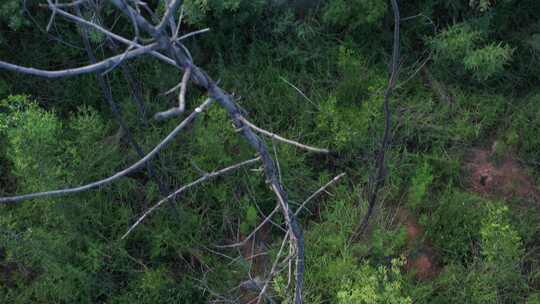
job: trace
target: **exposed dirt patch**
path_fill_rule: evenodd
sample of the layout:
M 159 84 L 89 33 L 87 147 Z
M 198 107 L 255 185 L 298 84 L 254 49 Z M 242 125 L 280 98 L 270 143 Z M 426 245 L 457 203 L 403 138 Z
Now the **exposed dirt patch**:
M 397 216 L 398 222 L 406 228 L 407 246 L 406 252 L 407 254 L 407 261 L 405 268 L 407 271 L 413 273 L 414 277 L 419 280 L 428 280 L 432 279 L 438 275 L 440 271 L 440 268 L 437 261 L 437 255 L 424 235 L 424 229 L 418 222 L 417 218 L 407 210 L 403 208 L 399 208 L 397 211 Z
M 484 196 L 499 197 L 504 199 L 519 198 L 527 200 L 540 201 L 540 192 L 534 183 L 534 179 L 529 176 L 524 168 L 515 160 L 508 156 L 503 158 L 496 162 L 494 160 L 492 149 L 477 149 L 470 150 L 470 152 L 466 159 L 465 166 L 468 176 L 468 182 L 471 190 Z
M 409 215 L 405 221 L 403 225 L 405 226 L 407 235 L 407 242 L 409 246 L 413 245 L 415 242 L 422 239 L 424 231 L 422 227 L 418 224 L 417 220 L 410 215 Z

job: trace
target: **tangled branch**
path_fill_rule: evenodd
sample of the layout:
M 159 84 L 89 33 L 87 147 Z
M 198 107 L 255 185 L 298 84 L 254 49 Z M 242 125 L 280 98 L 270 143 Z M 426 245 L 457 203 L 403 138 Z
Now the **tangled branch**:
M 204 32 L 204 30 L 185 35 L 176 40 L 176 28 L 175 13 L 183 2 L 179 0 L 169 0 L 164 16 L 156 26 L 124 0 L 110 0 L 111 4 L 117 8 L 132 23 L 135 34 L 134 39 L 128 39 L 113 33 L 98 25 L 71 14 L 62 9 L 63 6 L 48 0 L 47 3 L 54 16 L 63 16 L 80 25 L 92 27 L 105 35 L 128 46 L 125 52 L 106 59 L 100 62 L 77 68 L 54 71 L 21 66 L 0 61 L 0 68 L 20 73 L 48 78 L 70 77 L 90 73 L 108 72 L 118 66 L 126 60 L 137 58 L 143 55 L 150 54 L 167 63 L 182 69 L 185 73 L 184 87 L 188 79 L 206 90 L 210 98 L 185 119 L 157 146 L 148 154 L 132 166 L 105 179 L 78 187 L 24 195 L 11 197 L 0 198 L 0 203 L 15 202 L 34 198 L 64 195 L 80 192 L 108 184 L 138 169 L 145 164 L 173 139 L 175 135 L 198 115 L 207 106 L 211 103 L 211 99 L 217 101 L 228 113 L 235 127 L 249 144 L 258 153 L 258 159 L 262 162 L 266 180 L 276 197 L 287 226 L 290 246 L 293 253 L 290 257 L 296 261 L 294 303 L 298 304 L 303 303 L 302 295 L 304 275 L 304 241 L 303 232 L 294 212 L 290 209 L 287 192 L 279 179 L 276 165 L 264 141 L 259 138 L 253 130 L 253 126 L 247 125 L 247 120 L 233 98 L 216 84 L 205 71 L 194 64 L 188 50 L 182 43 L 182 39 Z M 154 42 L 146 45 L 140 45 L 139 40 L 140 30 L 151 36 Z M 183 111 L 185 89 L 180 92 L 179 108 Z M 171 28 L 170 34 L 166 31 L 168 24 Z M 266 135 L 270 132 L 257 131 Z M 77 1 L 76 4 L 81 4 L 85 1 Z M 75 1 L 67 6 L 75 5 Z M 299 145 L 290 141 L 288 143 Z

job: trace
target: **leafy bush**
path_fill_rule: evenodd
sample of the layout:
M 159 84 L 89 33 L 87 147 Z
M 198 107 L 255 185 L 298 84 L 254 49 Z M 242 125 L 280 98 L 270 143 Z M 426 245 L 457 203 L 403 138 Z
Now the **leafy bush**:
M 7 0 L 0 4 L 0 22 L 6 23 L 11 30 L 19 30 L 24 26 L 29 24 L 29 20 L 25 19 L 22 15 L 23 7 L 23 2 L 16 0 Z
M 480 236 L 479 231 L 481 226 L 480 222 L 483 215 L 483 207 L 482 200 L 474 195 L 450 189 L 440 195 L 440 201 L 434 206 L 434 210 L 429 218 L 423 218 L 422 222 L 426 225 L 426 231 L 427 235 L 433 242 L 436 247 L 441 249 L 442 253 L 442 259 L 446 262 L 456 261 L 464 263 L 470 262 L 474 252 L 475 247 L 480 240 Z
M 471 52 L 463 59 L 463 63 L 466 70 L 470 72 L 479 80 L 486 80 L 496 75 L 500 74 L 504 71 L 504 67 L 508 62 L 511 59 L 513 50 L 507 45 L 503 45 L 499 43 L 498 45 L 492 44 L 489 45 Z
M 421 166 L 417 168 L 416 172 L 411 181 L 411 185 L 409 189 L 408 200 L 408 206 L 414 210 L 418 208 L 426 196 L 428 192 L 430 186 L 433 181 L 433 177 L 432 170 L 431 166 L 425 161 Z
M 329 1 L 323 9 L 323 19 L 326 23 L 339 29 L 347 29 L 352 31 L 357 30 L 363 30 L 363 28 L 375 25 L 381 21 L 387 11 L 387 4 L 385 1 L 369 0 L 355 0 L 351 1 L 339 0 Z
M 473 257 L 472 262 L 466 266 L 457 264 L 453 262 L 448 266 L 436 281 L 439 291 L 434 297 L 434 303 L 524 303 L 523 293 L 526 287 L 523 275 L 520 270 L 520 262 L 524 254 L 523 245 L 520 237 L 510 223 L 508 207 L 499 202 L 486 202 L 479 230 L 480 238 L 480 254 Z
M 512 227 L 509 217 L 509 208 L 501 203 L 495 203 L 487 206 L 487 211 L 482 221 L 482 226 L 480 230 L 481 242 L 480 241 L 482 259 L 485 269 L 495 274 L 492 278 L 501 289 L 507 284 L 513 287 L 509 289 L 519 288 L 521 281 L 520 266 L 520 262 L 525 253 L 521 239 L 517 231 Z
M 149 303 L 179 301 L 186 299 L 187 303 L 200 300 L 199 293 L 187 280 L 179 286 L 170 277 L 148 270 L 148 276 L 141 279 L 130 265 L 134 259 L 123 247 L 123 243 L 112 241 L 124 232 L 132 214 L 125 202 L 135 205 L 139 202 L 135 193 L 139 192 L 137 182 L 128 178 L 118 182 L 107 190 L 72 197 L 43 199 L 15 206 L 2 206 L 0 242 L 0 269 L 6 265 L 17 265 L 8 278 L 9 286 L 0 285 L 0 296 L 5 302 L 14 303 L 43 302 L 48 303 L 94 303 L 111 299 L 120 303 L 145 300 Z M 109 175 L 122 161 L 118 143 L 106 141 L 110 128 L 95 110 L 83 108 L 64 126 L 56 114 L 43 109 L 23 96 L 13 96 L 1 102 L 3 112 L 0 116 L 1 134 L 6 134 L 6 155 L 13 164 L 12 174 L 18 177 L 18 191 L 23 193 L 46 190 L 65 185 L 76 185 Z M 150 257 L 158 260 L 168 256 L 170 246 L 181 251 L 192 248 L 198 235 L 189 233 L 197 230 L 192 227 L 200 225 L 195 216 L 186 213 L 179 225 L 184 226 L 183 235 L 171 231 L 171 225 L 165 225 L 152 236 L 152 243 L 138 242 Z M 131 289 L 125 300 L 120 294 L 124 280 L 143 291 L 140 295 Z M 139 280 L 143 280 L 142 287 L 138 286 Z
M 413 303 L 413 301 L 407 294 L 407 286 L 405 278 L 401 275 L 400 267 L 404 264 L 403 260 L 393 259 L 391 265 L 390 269 L 380 266 L 376 268 L 364 263 L 359 269 L 354 272 L 352 280 L 347 280 L 341 285 L 337 295 L 337 303 L 342 304 L 350 303 L 351 304 L 374 304 L 378 303 L 399 304 L 404 304 Z
M 508 139 L 512 144 L 516 145 L 521 155 L 522 155 L 528 159 L 540 159 L 540 133 L 540 111 L 537 106 L 540 102 L 540 94 L 536 93 L 526 99 L 523 104 L 521 110 L 514 112 L 510 123 L 511 125 L 509 133 L 510 137 Z
M 484 81 L 501 75 L 504 70 L 504 66 L 511 60 L 513 51 L 511 47 L 502 43 L 491 43 L 485 46 L 485 33 L 474 29 L 470 24 L 462 23 L 451 26 L 434 37 L 429 40 L 429 44 L 434 53 L 433 58 L 440 77 L 442 70 L 446 71 L 450 70 L 460 79 L 467 76 L 471 76 L 480 81 Z
M 118 296 L 112 299 L 111 303 L 115 304 L 142 303 L 180 303 L 184 304 L 193 303 L 201 303 L 205 300 L 199 296 L 199 294 L 191 292 L 196 288 L 188 281 L 182 280 L 178 283 L 166 269 L 158 268 L 160 269 L 148 269 L 136 280 L 131 283 L 126 289 L 124 295 Z
M 31 102 L 24 96 L 12 96 L 1 102 L 9 108 L 8 116 L 4 118 L 2 124 L 8 141 L 7 156 L 9 160 L 13 165 L 13 175 L 19 179 L 21 190 L 25 192 L 40 191 L 47 187 L 58 185 L 61 179 L 62 173 L 62 165 L 56 157 L 61 152 L 59 142 L 62 129 L 62 124 L 58 118 L 52 113 L 43 111 L 36 104 Z
M 265 4 L 265 1 L 257 0 L 253 1 L 239 0 L 188 0 L 183 4 L 186 12 L 187 20 L 192 24 L 203 25 L 214 18 L 219 19 L 225 18 L 228 16 L 235 16 L 226 21 L 236 24 L 234 25 L 247 25 L 243 24 L 249 16 L 252 18 L 260 13 Z
M 341 79 L 336 90 L 336 95 L 330 95 L 325 102 L 321 103 L 319 112 L 316 118 L 317 128 L 327 139 L 327 145 L 338 151 L 351 151 L 360 149 L 360 151 L 369 151 L 374 145 L 372 134 L 382 129 L 382 109 L 383 99 L 381 93 L 385 88 L 386 80 L 377 68 L 369 68 L 365 60 L 356 52 L 341 46 L 338 51 L 338 69 Z M 363 71 L 360 81 L 357 70 Z

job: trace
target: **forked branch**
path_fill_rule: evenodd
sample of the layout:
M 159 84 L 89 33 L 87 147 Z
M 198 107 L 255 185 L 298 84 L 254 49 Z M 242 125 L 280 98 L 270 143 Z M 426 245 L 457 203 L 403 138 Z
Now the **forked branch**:
M 235 127 L 258 154 L 263 166 L 267 183 L 275 194 L 287 224 L 291 247 L 294 252 L 290 257 L 296 259 L 294 304 L 304 303 L 302 295 L 304 274 L 304 241 L 303 232 L 297 220 L 296 215 L 292 212 L 288 203 L 287 193 L 280 181 L 275 163 L 264 141 L 256 135 L 253 128 L 246 123 L 247 119 L 243 119 L 242 112 L 231 96 L 219 87 L 208 75 L 205 71 L 193 64 L 191 56 L 180 40 L 170 39 L 175 36 L 174 30 L 169 34 L 166 29 L 167 24 L 174 24 L 174 14 L 181 4 L 180 0 L 169 1 L 165 15 L 156 27 L 124 0 L 110 0 L 111 4 L 121 11 L 132 22 L 137 34 L 140 29 L 152 37 L 155 42 L 151 44 L 143 46 L 137 43 L 137 39 L 132 41 L 112 33 L 100 26 L 72 15 L 64 11 L 49 0 L 49 7 L 57 12 L 55 14 L 67 17 L 74 21 L 90 26 L 103 33 L 108 37 L 128 45 L 128 51 L 95 64 L 79 68 L 56 71 L 50 71 L 24 67 L 0 61 L 0 68 L 27 74 L 50 78 L 67 77 L 88 73 L 105 71 L 115 67 L 124 60 L 135 58 L 147 54 L 151 54 L 161 60 L 184 70 L 190 69 L 192 82 L 207 90 L 209 97 L 218 102 L 228 113 Z M 131 167 L 103 180 L 79 187 L 5 198 L 0 199 L 0 203 L 12 202 L 39 197 L 45 197 L 80 192 L 107 184 L 139 168 L 155 155 L 182 129 L 203 110 L 202 106 L 189 116 L 150 153 Z M 275 135 L 259 128 L 258 132 L 279 139 Z M 327 153 L 327 150 L 310 147 L 312 151 Z M 285 142 L 301 147 L 301 144 L 289 140 Z M 158 52 L 159 49 L 170 56 L 170 58 Z M 209 99 L 204 105 L 211 104 Z

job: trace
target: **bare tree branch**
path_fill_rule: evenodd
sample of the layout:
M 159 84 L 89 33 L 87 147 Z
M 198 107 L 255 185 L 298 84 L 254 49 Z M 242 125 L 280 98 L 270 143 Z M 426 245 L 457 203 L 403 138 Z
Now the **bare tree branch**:
M 247 165 L 251 165 L 259 161 L 261 158 L 257 157 L 225 168 L 220 170 L 205 174 L 200 178 L 190 183 L 183 186 L 157 203 L 146 211 L 139 218 L 127 231 L 120 239 L 125 239 L 145 218 L 158 208 L 164 203 L 170 200 L 175 198 L 183 192 L 209 179 L 213 178 L 229 173 Z
M 181 115 L 185 110 L 185 97 L 187 90 L 187 85 L 189 81 L 191 73 L 191 68 L 189 67 L 185 69 L 182 80 L 179 85 L 175 86 L 176 87 L 163 94 L 169 94 L 170 91 L 173 91 L 180 87 L 178 98 L 178 106 L 165 111 L 156 113 L 154 119 L 159 121 L 168 119 L 172 117 Z
M 210 28 L 206 28 L 199 30 L 188 33 L 184 35 L 175 40 L 180 41 L 181 41 L 193 36 L 194 36 L 209 32 L 210 30 Z
M 128 142 L 136 152 L 141 159 L 145 156 L 145 153 L 141 147 L 134 138 L 122 116 L 120 109 L 114 99 L 112 94 L 112 90 L 109 83 L 102 74 L 97 73 L 96 76 L 104 98 L 110 106 L 114 116 L 121 129 L 122 129 Z M 88 30 L 86 25 L 80 25 L 80 29 L 83 42 L 85 49 L 91 63 L 98 62 L 92 49 L 88 35 Z M 160 192 L 163 196 L 168 192 L 165 186 L 156 173 L 150 160 L 146 164 L 148 175 L 155 181 L 158 186 Z M 75 5 L 75 10 L 78 16 L 83 16 L 79 5 Z M 125 74 L 127 71 L 123 70 Z
M 178 98 L 179 103 L 178 107 L 181 112 L 184 112 L 186 105 L 185 98 L 187 90 L 187 86 L 190 78 L 191 76 L 191 68 L 189 67 L 185 69 L 181 84 L 180 92 Z
M 111 33 L 103 28 L 90 22 L 84 20 L 97 30 L 107 34 L 108 36 L 136 49 L 123 54 L 112 57 L 98 64 L 82 68 L 60 71 L 47 71 L 22 67 L 0 61 L 0 68 L 49 78 L 73 76 L 89 72 L 100 72 L 116 65 L 124 59 L 128 59 L 149 53 L 168 63 L 184 69 L 191 68 L 191 80 L 196 84 L 206 89 L 210 98 L 217 101 L 228 113 L 235 127 L 245 139 L 257 152 L 263 165 L 266 179 L 272 190 L 275 194 L 286 222 L 293 252 L 290 258 L 294 257 L 296 261 L 294 304 L 303 304 L 302 294 L 304 278 L 304 238 L 302 229 L 295 215 L 291 210 L 288 201 L 287 193 L 280 181 L 277 172 L 276 165 L 265 144 L 244 121 L 241 110 L 232 97 L 218 86 L 208 75 L 205 71 L 194 65 L 188 50 L 179 41 L 173 41 L 164 29 L 167 23 L 167 19 L 175 12 L 181 2 L 177 0 L 170 1 L 168 9 L 163 19 L 157 27 L 148 22 L 138 11 L 126 4 L 124 0 L 111 0 L 109 1 L 134 23 L 154 39 L 155 43 L 145 46 L 140 46 L 136 43 Z M 138 168 L 153 156 L 189 122 L 204 109 L 200 107 L 187 118 L 159 145 L 148 155 L 133 166 L 104 180 L 76 188 L 60 190 L 0 199 L 0 203 L 16 201 L 38 197 L 67 194 L 82 191 L 109 183 L 133 170 Z M 171 58 L 157 52 L 157 50 L 164 50 Z M 61 14 L 61 10 L 56 7 L 57 13 Z
M 99 25 L 69 13 L 56 7 L 55 7 L 57 14 L 63 16 L 72 21 L 83 24 L 92 28 L 100 32 L 110 38 L 129 46 L 133 46 L 137 48 L 141 48 L 145 46 L 130 40 L 114 33 L 106 29 Z M 150 54 L 164 62 L 174 66 L 177 66 L 175 61 L 172 59 L 154 50 Z M 54 7 L 48 6 L 52 9 Z
M 220 88 L 216 84 L 204 71 L 194 65 L 183 50 L 175 44 L 170 44 L 167 36 L 153 28 L 148 28 L 146 24 L 140 24 L 144 29 L 160 43 L 169 45 L 168 50 L 171 55 L 179 66 L 192 68 L 192 80 L 197 84 L 207 89 L 210 96 L 218 102 L 229 114 L 236 128 L 241 131 L 246 140 L 259 154 L 264 167 L 267 180 L 277 197 L 291 234 L 291 239 L 295 246 L 296 254 L 295 298 L 294 302 L 297 304 L 303 303 L 302 291 L 303 287 L 304 265 L 304 241 L 303 232 L 294 214 L 291 213 L 288 203 L 287 193 L 279 181 L 279 177 L 277 176 L 275 164 L 264 142 L 249 128 L 245 128 L 240 109 L 233 99 Z M 131 9 L 122 4 L 120 0 L 112 0 L 110 1 L 122 11 Z
M 176 12 L 182 3 L 182 1 L 180 0 L 171 0 L 166 9 L 165 13 L 160 23 L 156 28 L 157 33 L 158 32 L 162 32 L 165 28 L 169 19 L 173 17 L 174 12 Z
M 280 76 L 280 79 L 297 91 L 297 92 L 309 102 L 317 108 L 320 108 L 319 105 L 318 105 L 308 97 L 296 86 L 284 78 Z
M 58 7 L 56 8 L 61 8 L 74 7 L 83 4 L 89 0 L 78 0 L 76 1 L 75 1 L 67 3 L 58 3 L 58 1 L 55 2 L 54 6 Z
M 151 52 L 159 48 L 159 44 L 154 43 L 132 51 L 131 51 L 126 54 L 122 54 L 108 58 L 100 62 L 82 67 L 62 70 L 52 71 L 20 66 L 2 61 L 0 61 L 0 69 L 4 69 L 24 74 L 26 74 L 48 78 L 58 78 L 78 76 L 79 75 L 104 71 L 117 64 L 123 59 L 131 59 Z
M 57 12 L 56 7 L 56 6 L 52 9 L 52 13 L 51 15 L 48 23 L 46 27 L 46 32 L 49 32 L 52 25 L 54 21 Z M 57 2 L 59 1 L 55 0 L 56 3 L 59 3 Z M 50 0 L 47 1 L 50 3 Z
M 293 145 L 298 147 L 312 152 L 323 153 L 329 153 L 330 151 L 326 149 L 323 149 L 310 146 L 302 144 L 298 142 L 284 138 L 274 133 L 265 130 L 257 126 L 250 122 L 244 117 L 243 116 L 239 118 L 249 127 L 255 131 L 265 135 L 282 142 Z
M 218 245 L 215 247 L 220 248 L 231 248 L 244 246 L 261 228 L 269 222 L 274 215 L 278 212 L 280 208 L 280 207 L 279 203 L 277 205 L 270 214 L 268 214 L 265 218 L 255 229 L 240 242 L 234 243 L 235 244 L 223 245 Z
M 289 239 L 290 234 L 288 233 L 287 232 L 283 240 L 277 255 L 271 268 L 269 275 L 260 291 L 259 295 L 257 297 L 257 303 L 260 303 L 263 297 L 266 293 L 268 287 L 270 283 L 274 277 L 277 273 L 277 268 L 279 261 L 280 258 L 283 253 L 283 249 L 284 249 L 288 239 Z
M 11 203 L 38 198 L 59 196 L 82 192 L 95 188 L 109 184 L 120 178 L 133 172 L 145 165 L 150 160 L 157 155 L 160 150 L 167 146 L 174 137 L 185 127 L 196 118 L 196 116 L 212 103 L 212 99 L 208 99 L 185 119 L 161 142 L 150 152 L 144 157 L 129 167 L 105 179 L 74 188 L 69 188 L 44 192 L 34 193 L 24 195 L 8 197 L 0 197 L 0 203 Z
M 233 244 L 225 245 L 219 245 L 215 247 L 219 248 L 230 248 L 243 246 L 265 225 L 270 222 L 272 217 L 279 211 L 280 205 L 278 204 L 259 224 L 256 228 L 251 231 L 249 235 L 247 235 L 242 241 Z M 322 192 L 332 185 L 338 182 L 342 177 L 346 175 L 346 173 L 342 173 L 335 177 L 316 191 L 307 198 L 299 207 L 294 214 L 297 216 L 305 206 Z
M 287 203 L 286 198 L 283 191 L 278 184 L 272 184 L 272 188 L 278 199 L 287 225 L 292 233 L 290 235 L 292 249 L 294 248 L 296 257 L 295 296 L 295 303 L 302 303 L 303 278 L 305 265 L 304 262 L 304 250 L 303 233 L 299 226 L 296 216 L 292 214 L 290 208 Z
M 397 0 L 391 0 L 394 17 L 393 54 L 390 69 L 390 77 L 387 88 L 384 95 L 384 108 L 385 124 L 383 137 L 380 148 L 378 152 L 376 166 L 376 175 L 374 178 L 374 185 L 370 191 L 368 198 L 368 210 L 360 225 L 354 232 L 352 238 L 356 238 L 363 234 L 368 225 L 369 219 L 372 214 L 377 201 L 377 197 L 379 190 L 383 185 L 385 180 L 386 174 L 385 156 L 390 143 L 391 115 L 389 107 L 389 100 L 395 87 L 397 78 L 400 53 L 400 15 Z
M 341 173 L 316 191 L 301 204 L 297 210 L 296 209 L 295 215 L 298 215 L 305 206 L 308 203 L 322 192 L 326 190 L 328 187 L 337 182 L 344 176 L 347 174 L 345 173 Z

